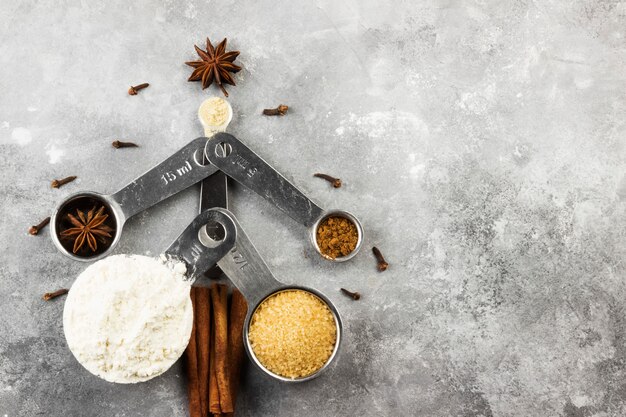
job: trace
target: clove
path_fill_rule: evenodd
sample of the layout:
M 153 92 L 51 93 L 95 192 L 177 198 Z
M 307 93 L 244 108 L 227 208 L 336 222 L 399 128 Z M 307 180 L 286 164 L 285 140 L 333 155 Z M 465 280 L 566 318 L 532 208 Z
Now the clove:
M 288 110 L 288 106 L 286 105 L 280 104 L 277 108 L 273 109 L 264 109 L 263 111 L 263 115 L 274 116 L 278 115 L 279 116 L 284 116 Z
M 59 188 L 65 184 L 66 184 L 73 181 L 78 177 L 76 176 L 71 176 L 61 179 L 54 179 L 51 183 L 51 187 L 54 188 Z
M 354 300 L 359 300 L 360 298 L 361 297 L 359 292 L 352 292 L 344 288 L 342 288 L 340 289 L 342 293 L 350 297 Z
M 376 258 L 378 263 L 377 267 L 380 272 L 385 271 L 388 267 L 388 263 L 384 258 L 382 254 L 378 248 L 373 246 L 372 251 L 373 253 Z
M 63 295 L 67 294 L 69 291 L 69 289 L 59 289 L 59 290 L 52 292 L 45 293 L 42 297 L 43 301 L 48 301 L 60 296 Z
M 148 87 L 149 85 L 149 83 L 143 83 L 136 86 L 131 86 L 128 91 L 128 94 L 131 95 L 137 95 L 138 91 Z
M 329 175 L 320 173 L 315 173 L 314 176 L 315 177 L 321 178 L 331 183 L 334 188 L 339 188 L 343 185 L 341 179 L 333 177 Z
M 121 148 L 136 147 L 140 146 L 132 142 L 125 142 L 117 140 L 116 140 L 112 142 L 112 146 L 117 149 Z
M 44 219 L 38 224 L 30 227 L 28 231 L 30 235 L 37 235 L 41 229 L 42 229 L 47 225 L 49 224 L 51 217 L 47 217 Z

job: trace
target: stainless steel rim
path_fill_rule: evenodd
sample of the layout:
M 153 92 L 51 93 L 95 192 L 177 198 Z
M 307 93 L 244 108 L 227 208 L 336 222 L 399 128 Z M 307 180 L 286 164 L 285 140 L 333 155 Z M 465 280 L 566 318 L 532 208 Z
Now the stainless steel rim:
M 247 353 L 252 362 L 263 372 L 267 375 L 273 378 L 284 382 L 293 383 L 305 382 L 318 377 L 333 363 L 338 354 L 342 338 L 342 321 L 338 311 L 332 302 L 322 293 L 312 288 L 300 286 L 288 286 L 269 294 L 256 304 L 253 308 L 249 309 L 244 325 L 244 339 Z M 293 290 L 300 290 L 308 292 L 314 295 L 326 304 L 333 315 L 335 322 L 337 335 L 334 349 L 331 355 L 323 366 L 315 372 L 304 377 L 292 379 L 277 374 L 265 368 L 255 355 L 249 340 L 249 328 L 251 317 L 259 306 L 268 298 L 278 293 Z

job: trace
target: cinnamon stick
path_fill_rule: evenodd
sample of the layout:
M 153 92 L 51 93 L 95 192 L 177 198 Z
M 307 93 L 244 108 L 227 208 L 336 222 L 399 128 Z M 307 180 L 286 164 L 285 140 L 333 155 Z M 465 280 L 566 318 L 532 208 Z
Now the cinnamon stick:
M 210 307 L 210 292 L 209 288 L 199 286 L 196 290 L 196 308 L 195 312 L 196 324 L 196 331 L 197 353 L 198 367 L 199 393 L 202 412 L 202 416 L 207 416 L 208 412 L 209 393 L 208 389 L 209 383 L 209 370 L 210 330 L 211 326 Z
M 214 332 L 215 342 L 214 346 L 215 356 L 215 370 L 218 388 L 220 409 L 222 413 L 229 413 L 233 412 L 233 406 L 231 394 L 231 388 L 228 364 L 228 295 L 226 285 L 215 284 L 211 289 L 211 296 L 213 305 L 214 317 Z
M 189 409 L 190 417 L 205 417 L 202 413 L 200 398 L 197 357 L 196 334 L 196 325 L 194 320 L 192 331 L 189 343 L 185 352 L 187 372 L 188 376 L 188 391 Z M 194 312 L 196 309 L 196 288 L 192 286 L 190 295 Z
M 248 306 L 246 300 L 239 290 L 234 289 L 232 294 L 231 301 L 228 332 L 229 350 L 229 366 L 231 387 L 230 389 L 233 407 L 233 412 L 235 407 L 242 365 L 245 357 L 243 334 L 243 328 Z
M 215 326 L 212 326 L 211 333 L 210 354 L 210 363 L 209 386 L 209 412 L 212 414 L 221 414 L 217 377 L 215 358 Z

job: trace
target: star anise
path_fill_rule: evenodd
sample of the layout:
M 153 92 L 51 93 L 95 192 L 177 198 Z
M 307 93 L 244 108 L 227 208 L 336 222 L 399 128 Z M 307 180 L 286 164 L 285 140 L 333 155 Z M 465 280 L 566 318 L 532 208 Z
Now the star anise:
M 233 62 L 241 52 L 235 51 L 226 52 L 226 46 L 227 40 L 226 38 L 214 48 L 208 37 L 207 40 L 207 50 L 205 51 L 194 45 L 195 49 L 201 60 L 196 61 L 184 62 L 195 69 L 187 81 L 202 81 L 203 89 L 207 88 L 214 80 L 227 98 L 228 94 L 223 84 L 224 83 L 235 86 L 234 78 L 228 72 L 236 73 L 241 70 L 241 67 L 233 63 Z
M 73 253 L 77 253 L 86 242 L 92 251 L 96 253 L 97 247 L 97 239 L 102 243 L 107 243 L 106 237 L 111 238 L 112 228 L 104 224 L 109 215 L 104 213 L 105 207 L 101 206 L 96 212 L 96 205 L 89 212 L 84 213 L 77 209 L 77 217 L 69 213 L 67 215 L 68 219 L 75 227 L 67 229 L 60 233 L 61 238 L 75 238 L 73 249 Z

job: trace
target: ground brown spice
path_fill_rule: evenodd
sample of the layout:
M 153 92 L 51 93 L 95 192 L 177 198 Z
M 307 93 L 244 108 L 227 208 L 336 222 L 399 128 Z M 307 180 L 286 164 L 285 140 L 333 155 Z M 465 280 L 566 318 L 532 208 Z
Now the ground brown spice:
M 355 224 L 343 217 L 337 216 L 330 216 L 322 221 L 318 227 L 316 235 L 317 243 L 322 254 L 332 259 L 342 256 L 347 256 L 355 249 L 358 241 L 358 232 Z

